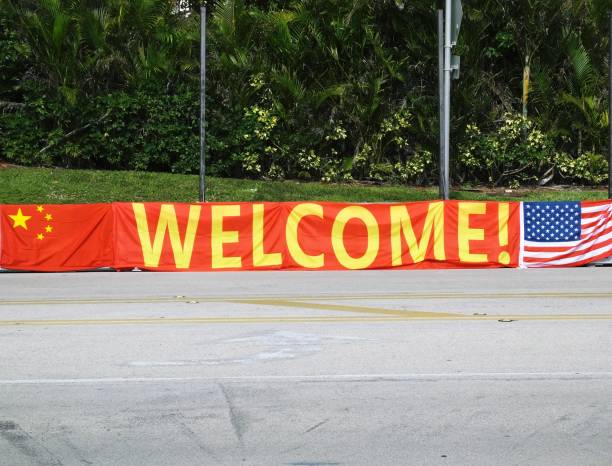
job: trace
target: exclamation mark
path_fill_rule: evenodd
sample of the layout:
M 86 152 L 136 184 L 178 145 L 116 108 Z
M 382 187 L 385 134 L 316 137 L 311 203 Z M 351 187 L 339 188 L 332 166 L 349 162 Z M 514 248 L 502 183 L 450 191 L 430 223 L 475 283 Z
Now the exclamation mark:
M 504 247 L 508 246 L 508 232 L 509 210 L 509 203 L 498 203 L 499 239 L 500 247 Z M 510 255 L 507 251 L 503 251 L 499 253 L 498 260 L 500 264 L 507 265 L 510 263 Z

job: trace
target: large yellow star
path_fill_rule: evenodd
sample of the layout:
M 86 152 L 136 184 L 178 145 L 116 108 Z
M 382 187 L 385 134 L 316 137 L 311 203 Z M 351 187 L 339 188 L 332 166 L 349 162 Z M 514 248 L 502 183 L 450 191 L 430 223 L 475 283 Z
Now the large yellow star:
M 8 216 L 13 220 L 14 224 L 13 223 L 13 228 L 21 227 L 25 229 L 26 230 L 28 229 L 27 225 L 27 221 L 32 217 L 23 215 L 21 208 L 19 208 L 17 214 Z

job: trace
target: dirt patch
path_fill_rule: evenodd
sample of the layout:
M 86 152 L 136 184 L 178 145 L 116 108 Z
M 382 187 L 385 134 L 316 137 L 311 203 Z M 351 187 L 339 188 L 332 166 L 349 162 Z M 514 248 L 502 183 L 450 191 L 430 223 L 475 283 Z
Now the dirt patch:
M 12 164 L 1 161 L 0 162 L 0 169 L 14 168 L 18 168 L 20 166 Z
M 526 195 L 536 192 L 561 192 L 566 191 L 601 192 L 607 191 L 607 187 L 596 187 L 569 185 L 552 185 L 548 186 L 540 186 L 536 187 L 530 186 L 511 189 L 501 187 L 497 188 L 484 186 L 480 187 L 469 188 L 455 187 L 458 191 L 482 193 L 486 195 L 504 196 L 511 197 L 523 197 Z

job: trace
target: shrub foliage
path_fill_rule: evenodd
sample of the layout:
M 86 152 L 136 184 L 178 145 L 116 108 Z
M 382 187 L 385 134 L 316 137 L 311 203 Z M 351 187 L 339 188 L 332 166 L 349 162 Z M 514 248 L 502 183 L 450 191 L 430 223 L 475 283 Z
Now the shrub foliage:
M 436 5 L 426 0 L 275 0 L 220 0 L 208 3 L 207 164 L 210 174 L 261 179 L 354 180 L 424 184 L 435 182 L 437 175 L 438 119 Z M 0 0 L 0 89 L 0 159 L 26 165 L 151 170 L 192 173 L 199 169 L 199 1 L 173 0 Z M 462 55 L 462 77 L 453 83 L 452 174 L 456 182 L 510 185 L 556 182 L 598 184 L 607 179 L 607 152 L 606 23 L 607 0 L 524 0 L 505 2 L 487 0 L 466 5 L 458 52 Z

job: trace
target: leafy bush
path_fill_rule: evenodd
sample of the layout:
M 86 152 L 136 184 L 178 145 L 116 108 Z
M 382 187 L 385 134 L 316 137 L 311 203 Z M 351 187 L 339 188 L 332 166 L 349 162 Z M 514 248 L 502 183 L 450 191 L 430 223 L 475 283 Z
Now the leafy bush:
M 608 161 L 603 155 L 587 152 L 576 158 L 574 158 L 566 153 L 558 153 L 555 160 L 559 175 L 561 179 L 573 181 L 583 184 L 592 185 L 600 185 L 606 181 L 608 177 Z
M 516 186 L 523 184 L 545 183 L 556 178 L 560 181 L 582 183 L 598 185 L 607 180 L 608 161 L 599 154 L 590 152 L 574 157 L 565 152 L 557 152 L 552 137 L 541 130 L 535 122 L 518 115 L 506 114 L 497 129 L 483 134 L 476 125 L 468 125 L 466 132 L 466 142 L 461 145 L 458 161 L 459 169 L 467 181 L 482 181 L 484 177 L 490 183 Z
M 151 170 L 191 173 L 198 171 L 199 157 L 198 95 L 188 88 L 181 88 L 177 93 L 166 95 L 151 94 L 141 91 L 133 93 L 115 92 L 95 97 L 77 106 L 67 106 L 60 100 L 43 96 L 27 102 L 25 107 L 13 113 L 0 114 L 0 127 L 3 133 L 2 158 L 19 164 L 84 168 Z
M 539 128 L 533 121 L 519 115 L 505 114 L 498 127 L 487 133 L 483 133 L 475 124 L 468 125 L 466 131 L 466 140 L 459 148 L 458 164 L 460 172 L 465 180 L 474 181 L 485 180 L 496 185 L 504 183 L 511 185 L 523 183 L 534 183 L 541 179 L 554 165 L 555 149 L 552 139 Z

